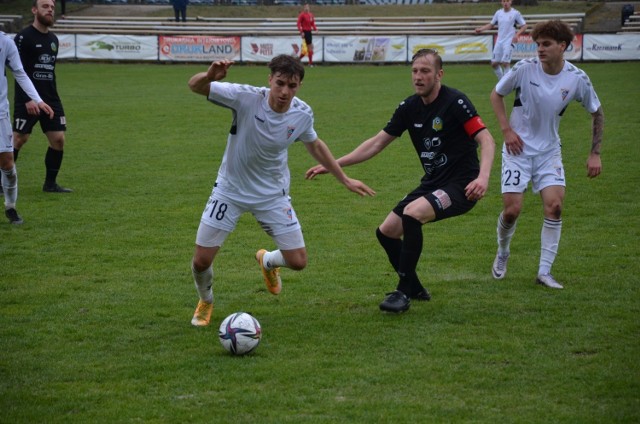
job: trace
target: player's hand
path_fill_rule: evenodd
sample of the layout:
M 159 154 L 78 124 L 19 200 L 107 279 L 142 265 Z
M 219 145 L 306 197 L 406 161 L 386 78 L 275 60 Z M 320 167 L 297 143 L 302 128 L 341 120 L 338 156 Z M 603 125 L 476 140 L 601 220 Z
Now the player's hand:
M 54 115 L 54 111 L 53 110 L 49 105 L 44 102 L 41 102 L 37 104 L 37 108 L 38 110 L 37 115 L 41 111 L 45 113 L 49 116 L 50 119 L 53 119 Z
M 25 107 L 29 115 L 37 116 L 40 114 L 40 110 L 37 103 L 32 100 L 26 103 L 25 102 Z
M 211 81 L 219 81 L 225 78 L 227 74 L 228 69 L 234 64 L 234 61 L 226 60 L 221 60 L 219 61 L 214 61 L 210 66 L 207 71 L 207 78 Z
M 317 165 L 313 167 L 306 171 L 305 176 L 306 179 L 312 179 L 319 175 L 328 173 L 328 171 L 321 165 Z
M 481 199 L 486 194 L 488 187 L 488 181 L 481 178 L 477 178 L 468 184 L 465 189 L 465 195 L 469 201 L 477 201 Z
M 599 154 L 591 153 L 588 158 L 587 163 L 588 178 L 594 178 L 600 175 L 602 168 L 601 159 Z
M 503 131 L 504 141 L 506 148 L 507 152 L 512 155 L 518 155 L 522 153 L 524 147 L 524 143 L 518 134 L 510 128 Z
M 344 184 L 351 191 L 362 196 L 374 196 L 376 192 L 362 182 L 358 180 L 347 178 Z

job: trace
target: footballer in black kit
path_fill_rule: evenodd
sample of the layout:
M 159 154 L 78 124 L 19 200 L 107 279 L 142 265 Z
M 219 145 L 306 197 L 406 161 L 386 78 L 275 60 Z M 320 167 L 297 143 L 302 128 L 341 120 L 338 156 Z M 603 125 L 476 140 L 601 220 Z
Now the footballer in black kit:
M 441 81 L 444 74 L 442 59 L 435 49 L 419 49 L 413 56 L 411 62 L 411 79 L 415 94 L 405 99 L 396 109 L 386 126 L 375 135 L 364 141 L 351 152 L 339 158 L 338 163 L 343 167 L 363 162 L 375 156 L 403 134 L 408 131 L 424 172 L 419 186 L 404 197 L 388 214 L 376 231 L 376 236 L 389 261 L 399 278 L 395 291 L 388 293 L 378 308 L 386 312 L 399 313 L 409 310 L 411 300 L 425 301 L 430 299 L 431 295 L 421 282 L 416 270 L 423 247 L 422 225 L 460 215 L 472 209 L 476 202 L 486 194 L 495 150 L 495 141 L 467 97 L 458 90 L 442 85 Z M 307 178 L 312 178 L 327 171 L 317 164 L 306 172 Z M 480 161 L 477 156 L 478 145 L 481 150 Z
M 14 147 L 14 159 L 18 159 L 19 151 L 28 140 L 35 125 L 39 121 L 42 132 L 46 135 L 49 146 L 45 156 L 46 173 L 43 191 L 54 193 L 67 193 L 72 191 L 57 184 L 57 177 L 62 163 L 66 128 L 66 118 L 62 103 L 57 90 L 55 69 L 59 48 L 59 41 L 56 35 L 48 29 L 54 24 L 55 1 L 51 0 L 37 0 L 32 8 L 34 19 L 33 23 L 19 32 L 15 37 L 15 41 L 24 69 L 43 99 L 54 111 L 54 117 L 50 118 L 42 113 L 38 116 L 28 115 L 26 105 L 30 100 L 23 90 L 16 84 L 15 88 L 13 129 Z
M 55 72 L 55 65 L 59 48 L 59 42 L 57 36 L 51 32 L 42 33 L 32 26 L 28 26 L 18 33 L 15 38 L 15 42 L 21 57 L 24 69 L 44 101 L 54 109 L 55 114 L 53 119 L 47 120 L 45 113 L 38 117 L 29 116 L 26 111 L 25 104 L 31 100 L 17 83 L 15 89 L 15 109 L 14 130 L 19 132 L 30 133 L 34 125 L 40 120 L 44 131 L 52 130 L 61 131 L 66 130 L 65 116 L 61 100 L 57 91 Z M 23 123 L 15 121 L 19 119 L 26 121 Z
M 468 211 L 475 205 L 476 201 L 467 199 L 464 188 L 479 175 L 479 161 L 477 155 L 478 144 L 474 139 L 475 135 L 486 127 L 477 113 L 474 106 L 464 94 L 457 90 L 443 85 L 435 102 L 425 105 L 421 97 L 417 95 L 410 96 L 401 103 L 384 129 L 391 136 L 400 137 L 404 131 L 408 131 L 425 173 L 421 180 L 421 184 L 397 205 L 393 212 L 401 216 L 405 206 L 418 197 L 425 196 L 434 208 L 437 220 L 462 214 Z

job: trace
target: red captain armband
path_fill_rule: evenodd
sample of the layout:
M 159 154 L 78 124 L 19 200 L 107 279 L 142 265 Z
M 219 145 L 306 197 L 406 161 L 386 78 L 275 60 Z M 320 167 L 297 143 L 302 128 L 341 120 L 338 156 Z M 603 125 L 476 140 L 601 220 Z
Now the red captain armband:
M 486 128 L 486 126 L 480 117 L 476 115 L 464 123 L 464 128 L 469 137 L 473 138 L 479 131 Z

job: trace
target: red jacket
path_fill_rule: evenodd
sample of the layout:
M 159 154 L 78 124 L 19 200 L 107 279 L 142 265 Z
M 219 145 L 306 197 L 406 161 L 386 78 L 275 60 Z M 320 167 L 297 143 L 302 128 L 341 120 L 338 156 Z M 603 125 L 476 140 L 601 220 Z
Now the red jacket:
M 297 25 L 299 32 L 317 30 L 313 13 L 301 12 L 298 17 L 297 21 Z

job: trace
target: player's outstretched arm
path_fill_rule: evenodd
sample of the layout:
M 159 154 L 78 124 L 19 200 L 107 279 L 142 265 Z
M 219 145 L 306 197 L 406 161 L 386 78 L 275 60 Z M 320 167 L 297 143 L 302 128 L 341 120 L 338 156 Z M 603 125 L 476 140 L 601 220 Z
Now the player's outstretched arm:
M 329 149 L 323 141 L 317 138 L 314 142 L 308 143 L 303 143 L 313 158 L 318 162 L 339 181 L 346 186 L 349 190 L 362 196 L 371 196 L 375 195 L 375 191 L 362 182 L 348 177 L 333 156 Z
M 196 93 L 207 96 L 209 95 L 210 87 L 210 82 L 222 80 L 226 77 L 228 69 L 235 63 L 229 60 L 213 61 L 207 71 L 198 73 L 191 77 L 188 83 L 190 90 Z
M 358 147 L 351 152 L 337 160 L 338 164 L 343 167 L 363 162 L 376 155 L 390 144 L 396 137 L 390 135 L 383 130 L 377 134 L 361 143 Z M 327 169 L 321 164 L 310 168 L 306 173 L 306 179 L 312 179 L 318 175 L 328 173 Z

